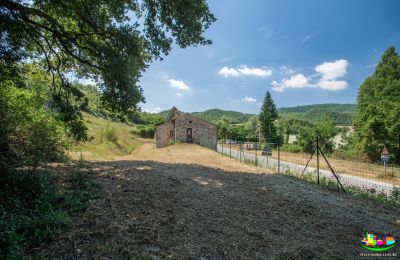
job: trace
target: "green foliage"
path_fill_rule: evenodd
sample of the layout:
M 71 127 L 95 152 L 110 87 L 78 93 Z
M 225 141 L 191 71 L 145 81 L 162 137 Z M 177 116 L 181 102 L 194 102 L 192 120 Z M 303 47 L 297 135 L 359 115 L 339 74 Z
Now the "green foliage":
M 371 200 L 374 201 L 379 204 L 386 204 L 399 208 L 400 206 L 400 188 L 396 187 L 394 187 L 392 191 L 388 194 L 384 192 L 379 192 L 373 189 L 369 189 L 367 190 L 354 186 L 350 186 L 346 187 L 346 189 L 349 193 L 358 198 Z
M 109 123 L 108 123 L 101 133 L 100 136 L 100 143 L 104 142 L 102 141 L 104 140 L 108 142 L 117 143 L 118 139 L 118 137 L 116 131 L 113 127 L 111 127 Z
M 153 125 L 137 125 L 139 126 L 135 126 L 133 130 L 134 133 L 144 138 L 153 138 L 155 133 L 155 126 Z
M 144 101 L 141 88 L 138 84 L 141 75 L 151 61 L 161 58 L 169 53 L 174 43 L 181 48 L 199 44 L 206 45 L 212 42 L 204 38 L 203 33 L 216 19 L 210 12 L 206 1 L 162 1 L 154 0 L 140 1 L 136 0 L 84 1 L 77 0 L 65 1 L 32 1 L 26 2 L 6 0 L 0 2 L 2 20 L 2 36 L 0 50 L 0 57 L 8 62 L 1 70 L 12 76 L 17 70 L 15 64 L 29 57 L 43 62 L 48 70 L 60 80 L 60 88 L 54 89 L 60 103 L 68 103 L 68 99 L 76 92 L 66 78 L 66 72 L 75 71 L 78 76 L 94 78 L 102 89 L 102 100 L 108 110 L 118 113 L 124 114 L 130 110 L 136 108 L 138 103 Z
M 64 151 L 67 149 L 69 142 L 64 124 L 52 113 L 45 110 L 44 106 L 47 98 L 41 93 L 33 89 L 33 91 L 17 88 L 10 80 L 0 84 L 0 160 L 5 161 L 9 164 L 34 164 L 44 161 L 52 161 L 60 159 L 64 157 Z
M 285 152 L 298 153 L 302 151 L 302 147 L 300 145 L 296 144 L 283 144 L 280 149 L 281 151 Z
M 264 138 L 267 142 L 276 142 L 278 138 L 277 137 L 277 131 L 275 125 L 275 120 L 277 120 L 278 116 L 278 112 L 275 105 L 270 93 L 268 92 L 267 92 L 262 105 L 260 114 L 259 115 L 259 119 L 261 128 L 261 132 Z
M 53 173 L 45 170 L 35 170 L 31 169 L 17 170 L 12 168 L 2 167 L 2 173 L 0 176 L 0 258 L 4 259 L 11 258 L 22 258 L 24 250 L 37 246 L 44 242 L 48 242 L 60 235 L 63 231 L 72 221 L 71 216 L 86 209 L 88 202 L 98 196 L 98 186 L 93 182 L 93 178 L 91 174 L 78 167 L 70 172 L 68 176 L 61 178 Z M 63 185 L 54 184 L 62 181 Z
M 248 132 L 247 138 L 250 139 L 256 139 L 258 140 L 260 132 L 260 124 L 257 116 L 253 115 L 255 116 L 250 117 L 248 121 L 245 124 L 246 131 Z
M 297 142 L 304 152 L 312 152 L 315 148 L 316 142 L 316 138 L 319 137 L 319 145 L 324 152 L 329 153 L 333 152 L 334 145 L 332 139 L 338 132 L 333 123 L 328 117 L 322 117 L 314 126 L 310 127 L 306 126 L 301 129 L 297 138 Z
M 219 121 L 224 117 L 227 118 L 230 123 L 234 124 L 245 123 L 249 118 L 253 116 L 252 114 L 245 114 L 240 112 L 232 111 L 227 111 L 219 109 L 211 109 L 201 112 L 197 112 L 189 113 L 195 116 L 205 120 L 216 124 Z M 167 119 L 170 112 L 170 110 L 165 110 L 157 114 L 166 120 Z
M 357 111 L 355 123 L 355 134 L 357 142 L 357 146 L 360 151 L 369 155 L 371 160 L 375 161 L 379 156 L 381 150 L 386 143 L 390 151 L 396 151 L 399 142 L 400 124 L 400 57 L 395 51 L 395 47 L 391 47 L 386 50 L 376 68 L 375 72 L 368 78 L 364 82 L 359 89 L 357 103 Z
M 312 105 L 281 108 L 278 109 L 280 116 L 286 119 L 304 120 L 312 123 L 316 123 L 322 117 L 328 117 L 333 121 L 335 125 L 351 125 L 354 117 L 356 105 L 354 104 L 318 104 Z
M 176 114 L 180 112 L 179 111 L 174 105 L 169 111 L 168 117 L 167 119 L 168 121 L 173 119 Z

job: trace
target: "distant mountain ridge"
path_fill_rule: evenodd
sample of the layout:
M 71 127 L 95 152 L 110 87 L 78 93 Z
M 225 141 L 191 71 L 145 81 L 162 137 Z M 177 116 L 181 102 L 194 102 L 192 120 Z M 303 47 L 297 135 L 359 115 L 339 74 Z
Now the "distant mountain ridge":
M 317 104 L 313 105 L 309 105 L 292 107 L 283 107 L 278 109 L 280 116 L 290 119 L 291 118 L 306 120 L 312 122 L 316 122 L 323 115 L 331 118 L 336 125 L 351 125 L 355 113 L 356 105 L 354 104 Z M 192 112 L 191 114 L 208 121 L 215 123 L 219 121 L 224 116 L 228 118 L 233 123 L 243 123 L 249 120 L 250 117 L 255 116 L 255 114 L 245 113 L 234 111 L 228 111 L 220 109 L 211 109 L 201 112 Z M 157 114 L 167 119 L 170 110 L 164 110 Z

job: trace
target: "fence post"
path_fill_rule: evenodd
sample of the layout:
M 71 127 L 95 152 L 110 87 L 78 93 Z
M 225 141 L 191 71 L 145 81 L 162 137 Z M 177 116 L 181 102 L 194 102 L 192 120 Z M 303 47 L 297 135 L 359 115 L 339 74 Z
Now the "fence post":
M 278 174 L 280 174 L 280 148 L 278 144 Z
M 223 146 L 225 141 L 225 137 L 223 138 L 222 147 L 222 154 L 224 154 L 224 146 Z M 217 147 L 218 145 L 218 140 L 217 142 Z M 218 151 L 218 146 L 217 148 L 217 153 Z
M 319 157 L 319 138 L 317 135 L 316 143 L 317 149 L 316 147 L 317 151 L 317 182 L 319 186 L 320 183 L 319 178 L 320 172 Z
M 255 165 L 257 166 L 258 165 L 257 158 L 257 144 L 258 143 L 254 142 L 255 148 L 254 146 L 255 150 Z
M 242 162 L 242 144 L 240 140 L 239 146 L 239 150 L 240 162 Z
M 231 159 L 231 147 L 232 141 L 230 138 L 229 145 L 230 143 L 229 150 L 229 155 Z

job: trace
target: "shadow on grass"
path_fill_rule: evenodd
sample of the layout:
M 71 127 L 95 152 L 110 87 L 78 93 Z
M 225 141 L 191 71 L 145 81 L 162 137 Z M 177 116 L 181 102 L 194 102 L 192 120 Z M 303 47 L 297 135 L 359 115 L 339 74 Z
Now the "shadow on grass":
M 174 164 L 149 161 L 130 161 L 101 162 L 90 164 L 98 179 L 105 193 L 104 199 L 97 201 L 73 226 L 57 243 L 41 248 L 39 254 L 52 258 L 99 258 L 103 257 L 130 258 L 236 258 L 315 259 L 352 258 L 361 252 L 359 245 L 365 230 L 381 232 L 386 231 L 398 234 L 400 230 L 395 222 L 400 210 L 384 206 L 378 206 L 367 201 L 363 201 L 286 176 L 271 174 L 257 174 L 233 172 L 191 164 L 178 163 Z

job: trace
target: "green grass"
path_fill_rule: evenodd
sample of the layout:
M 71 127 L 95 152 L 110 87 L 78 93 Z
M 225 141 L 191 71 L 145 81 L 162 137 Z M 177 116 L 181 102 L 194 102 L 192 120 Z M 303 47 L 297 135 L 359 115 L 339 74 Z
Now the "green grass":
M 133 125 L 124 123 L 116 122 L 84 113 L 84 119 L 88 127 L 88 134 L 90 141 L 86 142 L 82 142 L 74 146 L 71 150 L 71 157 L 77 159 L 82 155 L 85 160 L 94 161 L 115 159 L 116 157 L 123 156 L 130 154 L 139 147 L 140 143 L 137 139 L 137 135 L 133 134 Z
M 395 188 L 389 193 L 380 192 L 373 189 L 366 189 L 355 186 L 345 185 L 344 188 L 347 194 L 357 198 L 366 200 L 370 200 L 378 204 L 383 204 L 395 207 L 400 208 L 400 188 Z M 300 177 L 299 175 L 287 170 L 282 173 L 284 174 L 310 183 L 317 184 L 317 178 L 315 174 L 307 173 Z M 320 181 L 319 186 L 326 188 L 330 190 L 338 191 L 342 192 L 341 188 L 339 188 L 337 182 L 329 179 L 325 177 L 320 177 Z
M 82 162 L 79 162 L 75 165 L 67 166 L 64 174 L 50 169 L 19 169 L 3 167 L 0 177 L 0 259 L 18 259 L 27 257 L 32 254 L 32 249 L 44 243 L 50 242 L 63 233 L 73 220 L 73 216 L 86 209 L 90 201 L 95 199 L 100 196 L 100 192 L 99 187 L 94 180 L 93 174 L 82 167 Z

